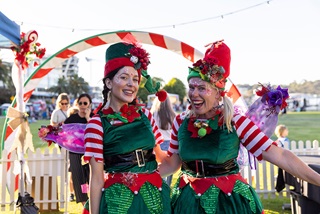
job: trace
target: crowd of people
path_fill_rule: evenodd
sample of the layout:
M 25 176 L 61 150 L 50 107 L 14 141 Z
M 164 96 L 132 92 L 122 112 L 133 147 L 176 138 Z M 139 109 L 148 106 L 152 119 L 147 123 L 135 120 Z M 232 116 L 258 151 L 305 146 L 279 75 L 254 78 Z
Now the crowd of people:
M 83 160 L 85 164 L 81 164 L 81 155 L 70 154 L 70 167 L 77 201 L 85 205 L 84 213 L 98 214 L 107 213 L 253 213 L 264 213 L 263 206 L 255 191 L 240 174 L 240 167 L 237 161 L 241 145 L 259 161 L 268 161 L 291 174 L 313 184 L 320 186 L 320 176 L 294 154 L 277 144 L 284 136 L 276 142 L 271 139 L 248 117 L 236 111 L 229 94 L 225 89 L 226 81 L 230 74 L 231 53 L 229 47 L 222 41 L 215 42 L 207 50 L 204 57 L 189 67 L 187 76 L 189 105 L 182 113 L 176 114 L 165 92 L 152 82 L 147 70 L 150 60 L 148 52 L 139 44 L 133 41 L 114 43 L 107 48 L 102 91 L 104 99 L 96 114 L 92 114 L 88 107 L 92 101 L 89 96 L 81 95 L 77 100 L 78 112 L 65 119 L 63 123 L 87 123 L 84 136 L 85 150 Z M 137 101 L 137 94 L 142 77 L 146 79 L 145 89 L 158 95 L 150 111 Z M 88 194 L 82 197 L 76 189 L 84 183 L 89 183 Z M 171 184 L 172 175 L 180 170 L 177 180 Z M 62 102 L 69 103 L 61 99 L 60 108 L 64 108 Z

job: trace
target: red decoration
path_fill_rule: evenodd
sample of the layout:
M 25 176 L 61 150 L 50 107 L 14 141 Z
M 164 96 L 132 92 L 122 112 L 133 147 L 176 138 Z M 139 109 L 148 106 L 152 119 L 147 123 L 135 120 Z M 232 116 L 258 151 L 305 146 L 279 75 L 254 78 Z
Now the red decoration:
M 140 118 L 140 115 L 137 111 L 140 109 L 133 105 L 127 106 L 129 105 L 123 105 L 120 110 L 121 114 L 121 116 L 127 119 L 129 123 L 133 122 L 136 118 Z
M 139 70 L 142 69 L 144 70 L 147 70 L 147 66 L 150 64 L 149 57 L 149 53 L 145 50 L 139 47 L 135 46 L 129 50 L 131 56 L 137 57 L 138 62 L 134 62 L 134 64 L 140 63 L 141 65 L 141 67 L 137 69 Z
M 115 113 L 111 107 L 110 107 L 106 109 L 103 109 L 102 112 L 105 116 L 106 115 Z
M 192 133 L 191 138 L 198 138 L 200 137 L 198 133 L 199 129 L 200 128 L 195 126 L 196 119 L 194 118 L 190 118 L 189 122 L 188 123 L 188 129 L 187 127 L 188 131 L 190 131 Z M 206 129 L 206 134 L 207 134 L 211 133 L 212 129 L 210 126 L 208 126 L 204 129 Z
M 13 47 L 11 48 L 12 50 L 15 54 L 16 58 L 15 58 L 17 62 L 21 65 L 23 69 L 28 69 L 29 65 L 33 60 L 32 56 L 30 55 L 34 55 L 39 59 L 40 59 L 45 55 L 46 49 L 44 48 L 39 48 L 41 44 L 40 43 L 36 43 L 37 38 L 38 40 L 38 35 L 36 31 L 31 31 L 26 34 L 23 31 L 21 34 L 21 39 L 20 46 L 18 47 Z M 35 61 L 33 63 L 34 67 L 35 66 L 39 65 L 39 63 Z
M 160 102 L 162 102 L 166 100 L 167 96 L 167 92 L 164 90 L 159 90 L 156 94 L 156 95 L 158 98 Z

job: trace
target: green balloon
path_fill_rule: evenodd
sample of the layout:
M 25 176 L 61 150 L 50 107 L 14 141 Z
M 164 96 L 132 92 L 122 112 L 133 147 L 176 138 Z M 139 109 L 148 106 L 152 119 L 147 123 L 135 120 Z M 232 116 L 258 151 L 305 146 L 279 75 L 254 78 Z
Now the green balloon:
M 206 129 L 205 128 L 201 128 L 198 130 L 198 134 L 200 137 L 204 137 L 207 133 Z

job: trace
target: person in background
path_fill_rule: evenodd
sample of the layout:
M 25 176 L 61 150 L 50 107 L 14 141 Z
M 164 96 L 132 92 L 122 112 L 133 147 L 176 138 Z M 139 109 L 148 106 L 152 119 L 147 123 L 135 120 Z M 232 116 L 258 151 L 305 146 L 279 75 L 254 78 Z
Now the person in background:
M 175 111 L 173 109 L 170 99 L 169 95 L 164 102 L 160 102 L 158 98 L 156 97 L 153 102 L 150 111 L 152 113 L 158 127 L 164 139 L 164 142 L 160 144 L 160 146 L 162 150 L 167 151 L 170 143 L 172 127 L 172 123 L 176 115 Z M 171 184 L 172 179 L 172 175 L 171 175 L 166 178 L 166 180 L 168 185 L 170 186 Z
M 158 166 L 158 157 L 161 153 L 165 154 L 158 145 L 163 142 L 163 138 L 149 110 L 138 104 L 136 99 L 140 81 L 142 76 L 147 80 L 145 86 L 149 92 L 157 93 L 159 100 L 164 100 L 166 93 L 158 88 L 153 86 L 151 77 L 147 73 L 147 67 L 149 63 L 149 54 L 140 45 L 135 43 L 120 42 L 110 45 L 106 51 L 106 61 L 103 80 L 104 88 L 103 90 L 104 102 L 96 115 L 91 119 L 86 128 L 85 135 L 85 150 L 84 161 L 90 163 L 90 181 L 89 188 L 90 194 L 89 205 L 90 214 L 107 213 L 171 213 L 170 202 L 170 188 L 162 178 L 157 170 Z
M 74 152 L 69 152 L 70 169 L 72 181 L 73 181 L 73 185 L 75 196 L 76 203 L 80 202 L 84 205 L 88 199 L 87 192 L 83 192 L 83 187 L 89 184 L 89 164 L 82 164 L 82 158 L 83 154 L 73 153 Z M 86 124 L 90 119 L 93 115 L 91 112 L 91 105 L 92 101 L 90 96 L 87 94 L 81 94 L 78 98 L 76 104 L 79 110 L 78 113 L 72 114 L 65 120 L 64 124 L 77 123 L 81 123 Z
M 212 44 L 206 52 L 204 58 L 199 60 L 189 68 L 188 81 L 188 95 L 190 102 L 188 110 L 177 115 L 173 123 L 171 139 L 167 156 L 161 160 L 159 171 L 163 177 L 169 175 L 180 169 L 181 171 L 176 183 L 172 190 L 172 201 L 173 213 L 195 214 L 200 213 L 225 213 L 229 214 L 264 213 L 260 199 L 253 187 L 249 185 L 239 172 L 239 166 L 237 159 L 241 142 L 251 154 L 253 154 L 259 161 L 264 160 L 271 162 L 289 173 L 310 183 L 320 186 L 320 175 L 313 170 L 300 159 L 290 151 L 277 146 L 276 142 L 267 137 L 251 120 L 242 114 L 238 114 L 231 101 L 227 96 L 231 96 L 229 92 L 225 92 L 225 85 L 230 72 L 230 65 L 231 57 L 229 48 L 222 40 Z M 287 90 L 280 88 L 281 98 L 289 98 Z M 275 110 L 274 106 L 270 105 L 271 110 Z
M 288 136 L 289 132 L 288 128 L 285 125 L 281 124 L 276 127 L 275 132 L 274 132 L 277 137 L 276 143 L 277 141 L 278 146 L 283 147 L 287 144 L 287 145 L 289 149 L 291 148 L 290 143 L 290 141 L 287 136 Z
M 64 123 L 64 122 L 68 117 L 68 110 L 70 106 L 70 99 L 67 93 L 60 93 L 56 101 L 56 106 L 54 111 L 52 112 L 51 117 L 50 124 L 53 126 L 58 126 Z M 74 201 L 74 192 L 73 183 L 71 178 L 71 174 L 69 172 L 69 178 L 70 176 L 69 183 L 69 188 L 70 192 L 69 201 Z
M 275 141 L 279 147 L 285 148 L 285 146 L 286 144 L 286 148 L 291 148 L 290 141 L 287 137 L 289 133 L 289 131 L 287 127 L 285 125 L 281 124 L 276 127 L 275 132 L 274 132 L 277 137 L 277 140 Z M 275 189 L 276 189 L 277 192 L 281 192 L 285 187 L 285 182 L 283 168 L 282 170 L 279 166 L 278 168 L 278 172 Z
M 73 103 L 72 107 L 69 108 L 67 114 L 68 112 L 68 117 L 73 114 L 75 114 L 79 112 L 78 104 L 77 103 L 77 99 L 75 99 Z
M 56 106 L 54 111 L 52 112 L 51 117 L 50 124 L 54 126 L 58 126 L 59 124 L 64 122 L 68 116 L 67 117 L 67 112 L 69 108 L 70 104 L 70 100 L 68 94 L 66 93 L 60 93 L 56 101 Z

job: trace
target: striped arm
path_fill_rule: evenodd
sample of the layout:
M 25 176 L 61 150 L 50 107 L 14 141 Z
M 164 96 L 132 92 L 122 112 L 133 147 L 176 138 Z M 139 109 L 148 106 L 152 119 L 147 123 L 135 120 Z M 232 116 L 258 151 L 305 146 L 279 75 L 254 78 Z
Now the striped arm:
M 156 144 L 160 144 L 164 142 L 163 136 L 162 135 L 158 127 L 159 126 L 157 126 L 152 114 L 148 109 L 144 108 L 142 108 L 143 113 L 146 115 L 149 120 L 151 124 L 153 133 L 154 133 Z
M 179 128 L 181 125 L 183 121 L 181 116 L 184 115 L 184 111 L 183 113 L 177 115 L 173 121 L 172 127 L 171 138 L 170 144 L 168 149 L 167 153 L 170 157 L 173 153 L 178 153 L 179 146 L 178 141 L 178 136 L 177 138 Z
M 84 162 L 88 162 L 93 156 L 97 162 L 103 162 L 103 130 L 101 121 L 100 116 L 96 114 L 91 119 L 88 123 L 86 127 L 85 134 L 85 147 Z
M 260 162 L 262 159 L 262 151 L 266 151 L 271 145 L 276 143 L 273 141 L 264 134 L 251 120 L 244 116 L 240 115 L 235 115 L 233 119 L 233 120 L 235 124 L 235 128 L 240 139 L 243 144 L 247 149 L 250 153 L 252 153 Z

